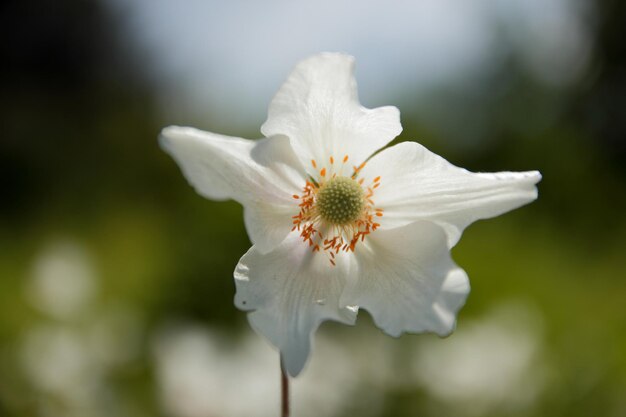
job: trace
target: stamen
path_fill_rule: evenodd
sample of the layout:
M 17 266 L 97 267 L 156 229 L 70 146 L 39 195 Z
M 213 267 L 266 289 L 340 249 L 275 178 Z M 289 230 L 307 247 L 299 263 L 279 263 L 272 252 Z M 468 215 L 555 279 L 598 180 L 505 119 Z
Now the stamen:
M 293 198 L 299 200 L 299 213 L 292 217 L 292 231 L 298 231 L 304 243 L 311 248 L 312 252 L 325 252 L 329 258 L 331 265 L 336 265 L 336 256 L 340 251 L 351 252 L 355 250 L 357 244 L 364 241 L 365 237 L 381 226 L 372 219 L 383 216 L 383 208 L 376 208 L 373 200 L 374 190 L 380 186 L 380 176 L 376 177 L 368 186 L 364 185 L 365 179 L 357 176 L 363 168 L 365 163 L 353 167 L 352 175 L 344 176 L 342 169 L 336 171 L 333 167 L 335 161 L 333 156 L 329 156 L 331 175 L 327 178 L 327 168 L 323 167 L 319 170 L 317 178 L 309 176 L 301 194 L 292 194 Z M 343 165 L 348 161 L 349 156 L 345 155 L 342 159 Z M 313 167 L 317 169 L 317 162 L 312 158 L 311 163 Z M 319 230 L 324 228 L 326 237 Z

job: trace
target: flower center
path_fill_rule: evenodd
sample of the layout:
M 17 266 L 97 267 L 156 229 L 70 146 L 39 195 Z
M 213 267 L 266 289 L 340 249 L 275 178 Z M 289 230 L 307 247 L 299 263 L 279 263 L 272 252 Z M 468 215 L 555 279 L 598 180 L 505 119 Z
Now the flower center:
M 337 161 L 331 156 L 329 160 L 330 164 L 319 169 L 316 160 L 311 161 L 315 174 L 309 177 L 300 195 L 292 195 L 299 203 L 300 212 L 292 217 L 294 231 L 298 231 L 303 241 L 311 247 L 313 252 L 324 252 L 328 254 L 330 263 L 335 266 L 336 256 L 340 251 L 353 252 L 357 244 L 381 225 L 375 221 L 383 215 L 383 208 L 376 208 L 373 200 L 375 190 L 381 185 L 379 176 L 368 182 L 363 178 L 358 177 L 365 164 L 350 168 L 346 165 L 348 158 L 346 154 L 341 161 Z
M 344 225 L 356 221 L 360 217 L 365 204 L 365 195 L 361 186 L 353 178 L 340 176 L 333 178 L 327 182 L 319 190 L 317 194 L 317 209 L 321 218 L 328 223 L 334 225 Z

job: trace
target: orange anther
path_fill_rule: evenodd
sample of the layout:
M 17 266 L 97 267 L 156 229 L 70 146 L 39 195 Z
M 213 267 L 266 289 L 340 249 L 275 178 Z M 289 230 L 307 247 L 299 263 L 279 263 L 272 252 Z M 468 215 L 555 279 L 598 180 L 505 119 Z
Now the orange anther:
M 345 155 L 343 159 L 343 163 L 346 163 L 348 160 L 348 155 Z
M 329 160 L 330 158 L 330 163 L 333 164 L 334 164 L 334 160 L 333 156 L 330 156 Z
M 320 188 L 331 179 L 326 178 L 327 169 L 330 176 L 335 161 L 333 156 L 329 156 L 330 168 L 322 166 L 317 171 L 319 179 L 310 178 L 306 180 L 305 185 L 301 193 L 291 195 L 294 199 L 298 200 L 299 213 L 292 217 L 292 230 L 297 230 L 303 243 L 310 247 L 311 252 L 324 252 L 333 266 L 336 262 L 336 256 L 340 251 L 353 252 L 358 244 L 381 225 L 373 221 L 374 217 L 382 217 L 383 209 L 376 208 L 372 199 L 381 177 L 377 177 L 365 187 L 365 178 L 357 178 L 358 172 L 364 167 L 365 163 L 354 167 L 353 180 L 358 182 L 363 188 L 366 205 L 360 217 L 351 224 L 331 227 L 323 236 L 317 228 L 327 226 L 320 217 L 316 207 L 316 198 Z M 343 157 L 343 163 L 348 162 L 348 154 Z M 312 159 L 311 164 L 317 168 L 317 162 Z M 332 173 L 333 179 L 341 174 Z

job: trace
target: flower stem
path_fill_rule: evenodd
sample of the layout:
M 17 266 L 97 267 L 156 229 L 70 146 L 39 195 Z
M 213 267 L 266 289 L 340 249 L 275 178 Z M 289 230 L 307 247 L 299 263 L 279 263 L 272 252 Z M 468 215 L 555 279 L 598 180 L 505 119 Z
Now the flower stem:
M 281 417 L 289 417 L 289 411 L 290 406 L 289 401 L 289 381 L 288 376 L 284 368 L 283 360 L 281 355 L 280 365 L 281 367 Z

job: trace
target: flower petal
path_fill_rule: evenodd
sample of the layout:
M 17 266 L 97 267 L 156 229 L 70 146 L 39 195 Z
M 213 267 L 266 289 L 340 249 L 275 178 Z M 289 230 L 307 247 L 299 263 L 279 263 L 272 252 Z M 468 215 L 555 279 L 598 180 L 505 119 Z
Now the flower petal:
M 347 256 L 338 256 L 336 267 L 331 266 L 327 258 L 319 253 L 313 253 L 308 245 L 302 242 L 297 233 L 292 233 L 272 252 L 263 254 L 254 246 L 242 257 L 235 271 L 235 281 L 237 289 L 235 303 L 238 308 L 249 312 L 248 317 L 251 326 L 280 350 L 286 370 L 292 376 L 298 375 L 305 364 L 310 352 L 312 335 L 323 320 L 334 320 L 353 325 L 356 318 L 357 308 L 339 307 L 339 298 L 345 284 L 345 278 L 354 271 L 354 258 Z
M 399 228 L 377 231 L 368 236 L 366 243 L 355 252 L 358 265 L 358 280 L 352 280 L 347 287 L 341 299 L 342 304 L 350 305 L 355 304 L 369 311 L 378 327 L 395 338 L 404 332 L 434 332 L 442 336 L 449 334 L 454 329 L 457 311 L 462 307 L 469 292 L 469 281 L 464 271 L 456 266 L 450 256 L 444 231 L 438 226 L 429 222 L 415 222 Z
M 297 201 L 292 196 L 300 191 L 305 181 L 303 168 L 292 150 L 288 138 L 279 136 L 255 141 L 225 136 L 186 127 L 171 126 L 163 129 L 160 138 L 161 146 L 176 160 L 187 179 L 199 194 L 211 199 L 220 200 L 231 198 L 244 205 L 247 230 L 251 240 L 259 250 L 266 252 L 278 245 L 292 229 L 291 216 L 298 212 Z
M 397 108 L 389 106 L 372 109 L 366 109 L 359 104 L 355 80 L 353 74 L 354 60 L 351 56 L 335 53 L 324 53 L 308 58 L 297 65 L 274 98 L 269 108 L 268 118 L 260 130 L 266 136 L 283 134 L 289 137 L 296 152 L 306 167 L 312 158 L 319 162 L 326 162 L 331 154 L 340 159 L 349 154 L 350 160 L 357 165 L 364 161 L 373 153 L 387 144 L 402 131 Z
M 448 236 L 448 246 L 453 247 L 458 241 L 465 227 L 477 220 L 494 217 L 537 199 L 537 191 L 535 184 L 540 181 L 541 175 L 538 171 L 518 172 L 474 173 L 455 166 L 415 142 L 403 142 L 380 152 L 372 158 L 361 172 L 365 178 L 381 176 L 381 186 L 376 190 L 374 199 L 377 207 L 384 208 L 384 216 L 380 222 L 383 228 L 397 227 L 418 220 L 427 220 L 435 222 L 444 228 Z

